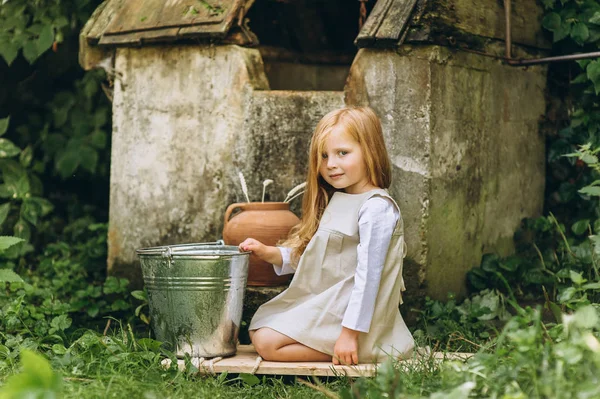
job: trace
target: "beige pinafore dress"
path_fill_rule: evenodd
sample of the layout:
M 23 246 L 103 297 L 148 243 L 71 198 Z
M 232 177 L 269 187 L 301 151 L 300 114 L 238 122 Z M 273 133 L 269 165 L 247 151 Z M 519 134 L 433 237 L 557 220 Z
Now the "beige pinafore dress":
M 251 321 L 250 330 L 267 327 L 277 331 L 313 349 L 331 355 L 342 328 L 342 322 L 354 284 L 354 276 L 357 265 L 357 248 L 359 243 L 358 218 L 360 208 L 370 198 L 376 195 L 392 199 L 385 189 L 378 189 L 360 194 L 334 193 L 322 217 L 317 231 L 307 246 L 299 261 L 296 271 L 288 289 L 259 308 Z M 363 363 L 383 360 L 388 354 L 395 357 L 408 357 L 414 346 L 414 341 L 398 309 L 398 305 L 402 303 L 401 292 L 405 289 L 402 275 L 403 261 L 406 246 L 404 240 L 402 216 L 400 216 L 390 243 L 382 274 L 373 317 L 369 332 L 359 334 L 359 361 Z

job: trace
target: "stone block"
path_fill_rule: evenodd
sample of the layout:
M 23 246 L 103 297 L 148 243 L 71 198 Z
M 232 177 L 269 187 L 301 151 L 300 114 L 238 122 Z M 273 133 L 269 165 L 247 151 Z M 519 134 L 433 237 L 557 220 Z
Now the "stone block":
M 346 88 L 347 103 L 352 104 L 369 104 L 380 114 L 394 169 L 394 182 L 390 191 L 398 200 L 404 215 L 407 240 L 409 248 L 405 278 L 409 292 L 426 294 L 444 300 L 449 291 L 462 296 L 465 292 L 465 274 L 471 267 L 478 266 L 483 252 L 497 251 L 506 254 L 512 250 L 512 236 L 522 218 L 538 216 L 542 210 L 545 172 L 544 161 L 544 137 L 539 133 L 538 120 L 545 110 L 544 92 L 546 81 L 545 67 L 513 68 L 488 57 L 432 46 L 412 47 L 406 46 L 399 51 L 361 50 L 355 59 Z

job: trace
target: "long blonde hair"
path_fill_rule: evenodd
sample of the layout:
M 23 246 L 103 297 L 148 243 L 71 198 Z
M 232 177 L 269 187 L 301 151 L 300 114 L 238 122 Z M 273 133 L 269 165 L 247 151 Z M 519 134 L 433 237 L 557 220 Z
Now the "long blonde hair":
M 380 120 L 372 109 L 368 107 L 347 107 L 329 112 L 318 123 L 311 138 L 306 186 L 302 204 L 302 218 L 299 224 L 291 230 L 289 238 L 281 244 L 293 248 L 292 257 L 297 261 L 305 250 L 308 243 L 316 232 L 323 213 L 331 197 L 336 190 L 321 177 L 319 171 L 326 138 L 335 127 L 341 126 L 347 134 L 359 143 L 364 158 L 370 185 L 381 188 L 388 188 L 391 183 L 391 167 L 383 136 Z

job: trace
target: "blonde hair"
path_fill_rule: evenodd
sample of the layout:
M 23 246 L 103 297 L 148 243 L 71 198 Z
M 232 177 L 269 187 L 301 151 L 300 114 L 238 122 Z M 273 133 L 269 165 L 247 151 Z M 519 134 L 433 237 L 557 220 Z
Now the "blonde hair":
M 289 238 L 281 244 L 293 248 L 292 256 L 296 261 L 300 258 L 310 240 L 316 232 L 323 213 L 331 197 L 336 190 L 321 177 L 319 171 L 322 160 L 322 154 L 327 136 L 334 128 L 341 126 L 346 133 L 359 143 L 365 161 L 366 173 L 371 185 L 381 188 L 388 188 L 391 183 L 391 166 L 384 140 L 380 120 L 372 109 L 368 107 L 347 107 L 329 112 L 318 123 L 311 138 L 306 186 L 302 204 L 302 220 L 291 230 Z

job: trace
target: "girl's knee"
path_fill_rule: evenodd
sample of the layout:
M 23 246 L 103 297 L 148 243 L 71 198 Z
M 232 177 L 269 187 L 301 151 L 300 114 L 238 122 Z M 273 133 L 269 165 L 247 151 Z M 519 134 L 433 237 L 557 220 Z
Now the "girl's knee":
M 269 331 L 265 329 L 257 329 L 250 337 L 255 349 L 260 356 L 265 360 L 272 360 L 274 353 L 277 349 L 272 339 L 269 338 Z

